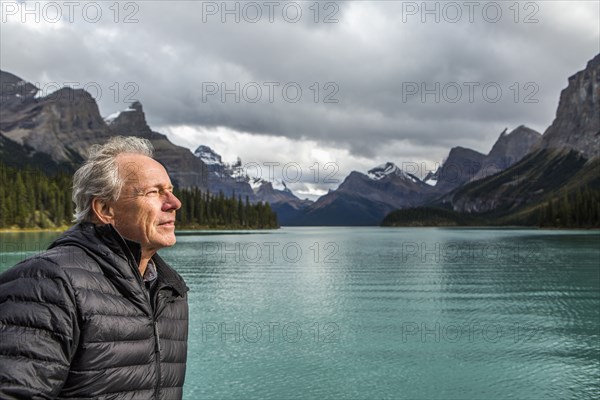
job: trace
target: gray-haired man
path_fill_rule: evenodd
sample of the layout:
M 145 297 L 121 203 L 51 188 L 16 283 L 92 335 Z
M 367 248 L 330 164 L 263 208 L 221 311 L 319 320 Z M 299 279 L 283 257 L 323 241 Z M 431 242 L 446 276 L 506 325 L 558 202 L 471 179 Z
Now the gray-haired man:
M 185 373 L 188 329 L 187 288 L 182 278 L 156 254 L 157 250 L 175 244 L 175 213 L 182 205 L 173 193 L 173 187 L 164 167 L 152 158 L 153 147 L 147 140 L 131 137 L 118 137 L 101 146 L 93 146 L 87 161 L 75 174 L 73 188 L 77 224 L 55 241 L 47 251 L 26 260 L 0 275 L 0 398 L 157 399 L 181 399 Z

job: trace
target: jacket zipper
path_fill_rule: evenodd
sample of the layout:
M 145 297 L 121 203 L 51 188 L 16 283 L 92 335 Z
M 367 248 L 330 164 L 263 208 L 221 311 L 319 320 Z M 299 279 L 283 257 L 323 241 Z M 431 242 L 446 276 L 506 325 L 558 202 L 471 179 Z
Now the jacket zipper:
M 158 378 L 155 395 L 157 399 L 159 399 L 160 389 L 160 382 L 162 378 L 161 370 L 160 365 L 160 357 L 161 347 L 159 330 L 158 323 L 158 316 L 167 305 L 174 300 L 171 298 L 162 298 L 162 303 L 159 295 L 160 291 L 157 289 L 155 293 L 156 299 L 155 303 L 153 303 L 154 307 L 155 307 L 153 311 L 154 313 L 153 319 L 155 336 L 155 349 L 157 368 L 157 378 Z
M 161 382 L 160 343 L 160 337 L 159 333 L 157 315 L 156 308 L 151 295 L 150 290 L 147 289 L 145 283 L 141 275 L 138 279 L 140 282 L 147 299 L 152 315 L 152 322 L 154 330 L 155 346 L 154 345 L 156 368 L 156 373 L 157 379 L 155 387 L 155 399 L 159 400 Z M 158 289 L 154 295 L 158 296 Z
M 161 351 L 159 329 L 158 330 L 159 300 L 158 294 L 160 290 L 156 290 L 154 295 L 156 296 L 156 303 L 154 303 L 151 293 L 146 287 L 142 276 L 138 273 L 136 276 L 138 282 L 141 286 L 143 291 L 146 295 L 146 298 L 150 306 L 150 310 L 152 314 L 152 321 L 154 329 L 155 345 L 155 352 L 156 370 L 157 380 L 155 388 L 155 399 L 159 399 L 162 375 L 161 373 L 160 352 Z M 131 261 L 136 259 L 130 251 L 125 253 L 129 263 L 133 270 L 139 271 L 138 267 L 136 262 Z M 158 282 L 154 283 L 158 285 Z
M 155 338 L 155 351 L 156 365 L 157 381 L 155 391 L 155 398 L 158 400 L 160 392 L 161 373 L 160 362 L 160 338 L 157 320 L 155 316 L 153 319 Z

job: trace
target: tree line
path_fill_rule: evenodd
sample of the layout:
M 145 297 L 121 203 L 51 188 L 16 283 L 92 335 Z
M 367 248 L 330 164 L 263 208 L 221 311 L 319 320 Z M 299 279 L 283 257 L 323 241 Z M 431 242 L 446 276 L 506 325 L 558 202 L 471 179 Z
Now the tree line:
M 489 223 L 477 216 L 469 214 L 457 212 L 450 209 L 446 209 L 437 207 L 428 207 L 419 207 L 395 210 L 388 214 L 381 223 L 381 226 L 461 226 L 486 225 Z
M 541 227 L 572 228 L 600 228 L 600 191 L 587 188 L 584 189 L 580 188 L 572 194 L 563 193 L 560 197 L 549 199 L 540 210 L 539 215 L 539 224 Z
M 60 227 L 69 225 L 72 217 L 74 206 L 71 199 L 72 176 L 60 171 L 54 175 L 47 175 L 41 170 L 28 167 L 21 169 L 10 167 L 0 161 L 0 228 L 40 228 L 44 229 Z
M 0 161 L 0 228 L 17 228 L 21 229 L 34 228 L 48 229 L 66 227 L 72 224 L 74 205 L 71 199 L 72 187 L 72 175 L 65 172 L 57 172 L 53 174 L 46 174 L 43 170 L 27 167 L 22 169 L 11 167 Z M 251 204 L 247 197 L 244 202 L 240 197 L 227 198 L 221 193 L 216 195 L 193 188 L 191 189 L 175 189 L 175 193 L 182 203 L 182 207 L 177 214 L 177 227 L 181 229 L 217 228 L 226 229 L 258 229 L 278 227 L 277 217 L 268 203 Z
M 261 203 L 251 204 L 247 196 L 243 202 L 241 196 L 226 198 L 222 192 L 217 195 L 212 195 L 209 191 L 203 192 L 196 188 L 190 189 L 175 189 L 174 194 L 182 201 L 182 207 L 176 215 L 177 226 L 183 228 L 222 228 L 245 229 L 266 229 L 278 227 L 277 216 L 268 203 Z
M 580 188 L 568 193 L 564 191 L 544 202 L 536 205 L 536 209 L 519 220 L 515 220 L 514 216 L 507 220 L 506 217 L 490 214 L 471 214 L 456 212 L 449 209 L 430 207 L 421 207 L 397 210 L 388 214 L 382 222 L 381 226 L 470 226 L 475 225 L 488 226 L 519 225 L 532 226 L 537 225 L 544 228 L 600 228 L 600 189 Z

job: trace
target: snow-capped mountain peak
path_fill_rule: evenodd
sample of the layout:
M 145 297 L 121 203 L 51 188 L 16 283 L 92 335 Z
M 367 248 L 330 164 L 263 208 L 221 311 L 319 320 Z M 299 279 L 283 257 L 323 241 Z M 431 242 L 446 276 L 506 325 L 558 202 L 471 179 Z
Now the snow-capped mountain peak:
M 421 180 L 412 174 L 405 172 L 393 163 L 391 162 L 387 162 L 368 171 L 368 176 L 373 180 L 379 181 L 388 177 L 397 176 L 402 178 L 416 183 Z
M 371 179 L 378 181 L 390 175 L 394 175 L 399 172 L 403 172 L 394 163 L 390 162 L 386 162 L 385 164 L 381 164 L 374 168 L 369 170 L 367 173 Z
M 375 180 L 379 180 L 383 179 L 388 176 L 393 175 L 404 175 L 403 171 L 399 168 L 392 162 L 387 162 L 380 165 L 368 171 L 368 175 L 371 179 Z
M 208 146 L 201 145 L 195 150 L 194 155 L 199 158 L 207 165 L 217 165 L 222 166 L 223 164 L 221 156 L 218 154 Z

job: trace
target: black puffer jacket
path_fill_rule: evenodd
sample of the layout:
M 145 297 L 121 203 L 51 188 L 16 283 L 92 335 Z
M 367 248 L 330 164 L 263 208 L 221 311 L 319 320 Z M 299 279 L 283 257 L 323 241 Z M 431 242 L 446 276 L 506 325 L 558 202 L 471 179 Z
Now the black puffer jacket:
M 158 279 L 151 291 L 147 290 L 138 269 L 141 252 L 139 244 L 124 240 L 111 225 L 97 226 L 84 223 L 74 226 L 50 246 L 49 250 L 26 260 L 0 275 L 0 399 L 24 398 L 133 399 L 177 399 L 182 397 L 187 349 L 188 321 L 187 288 L 182 278 L 155 254 L 153 258 L 158 274 Z

